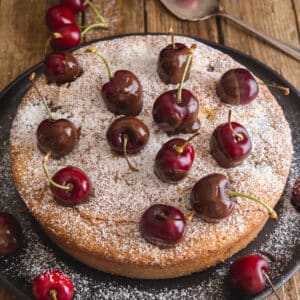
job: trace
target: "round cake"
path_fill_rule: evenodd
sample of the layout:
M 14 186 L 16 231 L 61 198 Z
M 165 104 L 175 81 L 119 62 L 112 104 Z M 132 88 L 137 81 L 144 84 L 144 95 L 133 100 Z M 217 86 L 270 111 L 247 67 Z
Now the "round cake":
M 101 41 L 93 45 L 109 60 L 113 72 L 122 69 L 130 70 L 136 74 L 143 88 L 143 109 L 138 117 L 146 124 L 150 132 L 149 142 L 139 154 L 129 156 L 132 164 L 138 168 L 138 172 L 131 171 L 124 157 L 112 152 L 106 138 L 107 129 L 118 116 L 108 111 L 101 96 L 100 87 L 108 81 L 105 66 L 100 58 L 82 48 L 73 53 L 83 69 L 83 74 L 73 82 L 64 85 L 48 84 L 44 75 L 37 80 L 36 84 L 42 95 L 46 98 L 55 118 L 69 118 L 80 130 L 80 140 L 71 153 L 59 159 L 50 159 L 48 167 L 51 174 L 68 165 L 79 167 L 89 176 L 94 193 L 88 202 L 74 207 L 64 207 L 54 200 L 42 168 L 43 153 L 37 148 L 36 131 L 39 123 L 48 116 L 41 99 L 34 89 L 30 89 L 20 104 L 11 130 L 10 147 L 12 170 L 16 185 L 29 210 L 52 240 L 63 250 L 83 263 L 102 271 L 134 278 L 156 279 L 176 277 L 198 271 L 221 262 L 246 246 L 260 231 L 268 219 L 268 213 L 261 205 L 246 199 L 236 198 L 233 212 L 218 223 L 209 223 L 196 216 L 188 222 L 185 236 L 181 242 L 170 248 L 162 248 L 147 242 L 139 232 L 139 221 L 145 209 L 155 204 L 164 204 L 177 207 L 187 215 L 191 209 L 189 200 L 192 187 L 201 177 L 213 173 L 225 174 L 231 181 L 232 189 L 257 196 L 273 208 L 279 200 L 287 180 L 292 158 L 292 148 L 290 128 L 279 105 L 266 87 L 262 85 L 256 99 L 247 105 L 233 106 L 222 103 L 216 93 L 216 83 L 227 70 L 242 66 L 230 57 L 191 38 L 176 36 L 175 40 L 189 46 L 196 43 L 189 80 L 184 83 L 184 88 L 191 90 L 199 102 L 200 135 L 191 142 L 196 152 L 193 166 L 187 177 L 175 185 L 161 181 L 154 173 L 154 159 L 160 147 L 171 138 L 159 128 L 152 117 L 152 108 L 155 101 L 161 94 L 178 86 L 163 84 L 157 73 L 157 61 L 160 50 L 170 43 L 170 37 L 166 35 L 144 36 L 131 36 Z M 252 152 L 242 165 L 228 169 L 221 168 L 210 153 L 209 142 L 215 127 L 227 121 L 228 109 L 232 109 L 232 120 L 241 123 L 247 129 L 252 141 Z M 186 138 L 191 135 L 174 135 Z

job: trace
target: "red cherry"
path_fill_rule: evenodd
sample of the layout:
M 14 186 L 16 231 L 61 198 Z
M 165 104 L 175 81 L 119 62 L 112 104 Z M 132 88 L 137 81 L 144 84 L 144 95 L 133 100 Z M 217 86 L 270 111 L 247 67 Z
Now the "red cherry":
M 66 119 L 56 119 L 58 120 L 50 119 L 44 119 L 39 125 L 37 131 L 37 140 L 39 149 L 45 154 L 51 151 L 51 155 L 55 158 L 59 158 L 71 152 L 74 148 L 78 141 L 78 133 L 77 129 L 74 124 L 70 121 Z
M 84 203 L 88 201 L 92 193 L 92 187 L 89 179 L 85 173 L 81 169 L 72 166 L 68 166 L 60 170 L 52 176 L 52 179 L 50 183 L 50 188 L 54 198 L 59 204 L 66 206 L 73 206 Z M 63 189 L 60 187 L 65 187 L 70 189 Z M 55 184 L 54 186 L 53 181 Z
M 158 62 L 157 70 L 158 74 L 163 82 L 167 84 L 178 84 L 182 77 L 189 50 L 190 49 L 181 43 L 174 43 L 167 46 L 160 51 Z M 186 77 L 185 77 L 184 81 L 188 80 L 190 75 L 190 71 L 191 65 L 190 65 L 187 71 Z
M 141 111 L 143 107 L 142 92 L 142 87 L 136 75 L 130 71 L 126 70 L 119 70 L 114 73 L 114 76 L 110 78 L 109 82 L 105 83 L 102 87 L 102 96 L 105 103 L 109 111 L 119 115 L 134 116 L 138 115 Z
M 53 36 L 50 42 L 51 47 L 55 50 L 66 50 L 74 47 L 80 44 L 81 38 L 81 32 L 79 28 L 77 26 L 73 25 L 64 25 L 66 26 L 59 27 L 53 34 Z
M 139 119 L 135 117 L 120 117 L 113 122 L 108 129 L 106 134 L 107 140 L 112 150 L 118 153 L 124 154 L 124 138 L 127 138 L 126 152 L 130 154 L 134 154 L 139 152 L 145 147 L 149 140 L 149 130 L 147 126 Z
M 192 45 L 191 49 L 188 49 L 188 52 L 181 79 L 180 84 L 177 90 L 172 90 L 164 93 L 156 99 L 153 108 L 152 112 L 154 120 L 158 125 L 160 127 L 169 134 L 188 133 L 193 133 L 199 130 L 200 126 L 200 123 L 198 118 L 199 106 L 198 100 L 196 98 L 191 92 L 187 90 L 182 88 L 185 79 L 191 62 L 193 52 L 196 46 L 197 45 Z
M 48 9 L 46 16 L 46 20 L 47 24 L 50 29 L 50 30 L 54 31 L 63 26 L 68 25 L 76 25 L 76 21 L 73 13 L 68 7 L 61 5 L 57 5 Z
M 199 106 L 198 100 L 196 98 L 189 90 L 182 89 L 182 94 L 181 101 L 177 102 L 177 96 L 178 90 L 174 90 L 168 91 L 164 93 L 158 97 L 154 104 L 152 113 L 155 121 L 161 129 L 162 128 L 166 132 L 171 135 L 181 133 L 193 133 L 199 130 L 200 126 L 200 123 L 198 118 Z
M 257 96 L 259 91 L 258 83 L 251 73 L 247 70 L 242 68 L 238 68 L 236 69 L 232 69 L 223 74 L 220 80 L 217 85 L 217 93 L 221 100 L 226 103 L 234 105 L 240 105 L 247 104 L 254 100 Z
M 22 246 L 22 242 L 23 236 L 21 227 L 19 223 L 14 217 L 14 216 L 8 213 L 2 212 L 0 212 L 0 256 L 4 256 L 9 255 L 14 253 Z
M 70 8 L 73 12 L 78 13 L 76 12 L 81 12 L 85 10 L 87 8 L 88 4 L 86 0 L 61 0 L 61 3 L 66 6 Z
M 154 168 L 157 176 L 164 181 L 168 182 L 175 183 L 183 179 L 188 173 L 192 166 L 194 159 L 194 151 L 193 146 L 188 142 L 192 139 L 187 140 L 176 138 L 171 140 L 170 140 L 164 144 L 156 155 Z
M 234 262 L 231 266 L 229 272 L 229 280 L 232 286 L 248 294 L 254 295 L 264 290 L 266 286 L 266 278 L 264 274 L 269 272 L 269 266 L 266 260 L 261 256 L 252 254 L 245 256 L 241 257 Z
M 224 168 L 229 168 L 234 167 L 239 165 L 250 155 L 252 146 L 250 137 L 246 129 L 240 124 L 235 122 L 231 122 L 230 118 L 231 114 L 230 110 L 229 117 L 229 122 L 221 125 L 217 127 L 214 131 L 210 141 L 210 146 L 211 152 L 214 157 L 220 166 Z
M 166 205 L 161 204 L 157 204 L 148 208 L 143 214 L 140 220 L 139 225 L 140 231 L 143 237 L 149 242 L 156 245 L 163 247 L 169 247 L 174 245 L 180 241 L 183 237 L 185 232 L 186 226 L 186 220 L 184 214 L 178 209 L 174 207 Z
M 62 52 L 56 51 L 57 52 L 52 52 L 48 54 L 45 58 L 43 68 L 44 73 L 49 83 L 54 82 L 58 84 L 62 84 L 67 82 L 71 82 L 82 75 L 83 71 L 75 57 L 70 53 L 66 52 Z
M 34 278 L 32 285 L 32 291 L 33 295 L 36 300 L 72 300 L 74 293 L 74 286 L 72 281 L 69 276 L 58 270 L 47 270 Z

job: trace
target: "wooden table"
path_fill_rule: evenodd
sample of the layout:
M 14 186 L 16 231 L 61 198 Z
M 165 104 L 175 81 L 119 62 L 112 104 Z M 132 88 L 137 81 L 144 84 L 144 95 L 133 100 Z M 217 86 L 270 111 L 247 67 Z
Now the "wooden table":
M 202 22 L 194 22 L 180 21 L 174 17 L 156 0 L 94 0 L 94 2 L 110 23 L 110 29 L 106 31 L 93 31 L 87 35 L 86 40 L 123 33 L 144 32 L 168 32 L 171 25 L 176 32 L 202 38 L 221 43 L 240 50 L 254 57 L 268 65 L 279 73 L 289 81 L 299 90 L 300 86 L 300 63 L 278 51 L 226 21 L 218 19 L 213 19 Z M 33 0 L 0 0 L 0 90 L 24 71 L 43 59 L 45 41 L 49 35 L 44 19 L 46 9 L 60 1 L 48 0 L 39 1 Z M 225 0 L 221 3 L 227 11 L 254 25 L 258 28 L 277 38 L 296 46 L 300 46 L 299 40 L 300 26 L 300 0 L 250 0 L 246 1 L 234 0 Z M 279 289 L 279 293 L 282 299 L 299 299 L 300 279 L 299 271 L 289 282 Z M 78 16 L 78 20 L 84 25 L 84 22 L 91 23 L 95 18 L 92 12 L 88 10 L 84 17 Z M 10 300 L 15 298 L 0 284 L 0 300 Z M 269 300 L 276 298 L 272 295 Z

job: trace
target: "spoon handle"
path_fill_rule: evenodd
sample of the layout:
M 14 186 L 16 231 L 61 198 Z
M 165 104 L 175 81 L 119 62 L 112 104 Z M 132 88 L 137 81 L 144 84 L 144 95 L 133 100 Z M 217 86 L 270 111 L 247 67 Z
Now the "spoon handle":
M 272 37 L 268 35 L 257 29 L 251 25 L 243 21 L 238 18 L 227 13 L 222 11 L 220 12 L 216 12 L 214 15 L 220 16 L 226 18 L 235 23 L 241 26 L 260 38 L 289 55 L 299 61 L 300 61 L 300 48 L 287 44 Z

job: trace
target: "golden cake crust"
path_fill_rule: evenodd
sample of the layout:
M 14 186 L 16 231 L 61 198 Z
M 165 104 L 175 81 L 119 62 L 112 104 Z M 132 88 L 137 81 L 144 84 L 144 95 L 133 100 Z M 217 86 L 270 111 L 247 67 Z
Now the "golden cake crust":
M 247 245 L 258 233 L 264 225 L 269 215 L 256 203 L 238 198 L 232 215 L 218 223 L 213 224 L 194 218 L 189 224 L 184 240 L 172 249 L 161 249 L 144 241 L 138 230 L 138 221 L 144 210 L 152 204 L 162 203 L 178 207 L 185 213 L 189 212 L 188 198 L 192 186 L 202 176 L 215 172 L 222 173 L 230 178 L 233 189 L 256 195 L 273 207 L 280 198 L 289 172 L 292 156 L 292 147 L 290 129 L 281 109 L 267 88 L 261 87 L 257 99 L 246 106 L 231 107 L 220 102 L 215 91 L 215 83 L 226 70 L 240 65 L 226 55 L 189 38 L 177 37 L 180 41 L 190 45 L 196 42 L 197 48 L 194 54 L 190 80 L 185 85 L 199 99 L 202 126 L 199 138 L 193 142 L 196 155 L 193 167 L 188 177 L 176 185 L 166 184 L 157 179 L 153 171 L 154 157 L 163 142 L 170 138 L 162 132 L 158 132 L 151 115 L 151 108 L 156 98 L 165 91 L 176 87 L 163 85 L 156 72 L 156 63 L 159 51 L 166 45 L 168 36 L 133 36 L 99 42 L 94 45 L 110 60 L 113 70 L 128 69 L 136 73 L 144 89 L 144 108 L 140 116 L 150 129 L 150 142 L 142 152 L 132 158 L 141 172 L 129 172 L 125 160 L 112 154 L 105 139 L 106 130 L 115 117 L 105 108 L 98 89 L 102 82 L 106 82 L 106 74 L 102 62 L 91 54 L 85 54 L 84 49 L 74 52 L 84 70 L 84 74 L 69 86 L 46 85 L 44 76 L 36 82 L 52 106 L 55 117 L 69 117 L 81 130 L 81 138 L 73 152 L 59 160 L 52 160 L 48 167 L 53 173 L 65 165 L 72 165 L 82 168 L 89 175 L 95 190 L 95 196 L 87 203 L 73 208 L 61 207 L 52 198 L 41 167 L 43 155 L 37 150 L 35 133 L 38 124 L 47 115 L 36 93 L 31 89 L 21 102 L 11 130 L 10 149 L 13 176 L 17 187 L 28 208 L 53 241 L 69 254 L 88 265 L 107 272 L 137 278 L 171 278 L 201 270 L 224 260 Z M 221 169 L 209 154 L 209 139 L 214 128 L 226 121 L 229 107 L 233 110 L 233 120 L 242 123 L 247 129 L 252 139 L 253 152 L 242 165 L 232 169 Z

